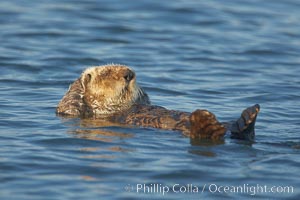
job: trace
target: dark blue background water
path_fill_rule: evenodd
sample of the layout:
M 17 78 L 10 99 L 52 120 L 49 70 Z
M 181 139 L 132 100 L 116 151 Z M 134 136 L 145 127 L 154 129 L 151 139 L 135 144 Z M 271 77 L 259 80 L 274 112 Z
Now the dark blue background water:
M 300 79 L 300 3 L 296 0 L 206 1 L 187 0 L 177 1 L 121 1 L 111 0 L 103 1 L 83 0 L 23 1 L 0 1 L 0 192 L 0 199 L 195 199 L 207 198 L 212 199 L 251 198 L 250 193 L 210 193 L 207 187 L 203 193 L 169 193 L 163 196 L 159 193 L 145 194 L 125 191 L 139 184 L 183 185 L 192 184 L 201 187 L 213 184 L 225 186 L 261 185 L 274 186 L 293 186 L 293 192 L 269 193 L 264 191 L 254 196 L 258 198 L 298 199 L 300 194 L 299 171 Z M 237 118 L 244 108 L 259 102 L 262 108 L 258 119 L 256 143 L 251 144 L 227 138 L 222 144 L 207 144 L 192 142 L 177 132 L 143 128 L 102 127 L 97 121 L 74 119 L 63 119 L 55 116 L 55 107 L 70 85 L 87 66 L 113 63 L 125 64 L 135 69 L 140 83 L 150 95 L 153 104 L 179 110 L 192 111 L 198 108 L 205 108 L 215 113 L 223 121 Z

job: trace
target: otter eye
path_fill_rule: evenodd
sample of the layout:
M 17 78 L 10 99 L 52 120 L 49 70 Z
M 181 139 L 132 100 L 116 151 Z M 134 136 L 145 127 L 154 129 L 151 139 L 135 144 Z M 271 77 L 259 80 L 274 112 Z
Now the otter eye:
M 124 79 L 129 82 L 130 81 L 134 78 L 134 73 L 131 71 L 127 71 L 124 75 Z

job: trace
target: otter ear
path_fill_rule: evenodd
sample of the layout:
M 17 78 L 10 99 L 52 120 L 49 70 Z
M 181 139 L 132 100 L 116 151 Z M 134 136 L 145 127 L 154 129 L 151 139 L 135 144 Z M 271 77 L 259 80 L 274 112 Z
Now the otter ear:
M 91 80 L 91 74 L 87 73 L 89 74 L 83 74 L 80 79 L 81 84 L 85 92 L 85 90 L 87 85 Z

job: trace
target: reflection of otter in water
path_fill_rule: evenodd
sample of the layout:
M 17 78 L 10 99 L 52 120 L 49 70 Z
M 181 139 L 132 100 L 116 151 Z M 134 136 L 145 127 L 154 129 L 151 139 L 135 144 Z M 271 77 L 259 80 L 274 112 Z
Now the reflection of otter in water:
M 241 139 L 254 140 L 254 127 L 256 118 L 260 108 L 258 104 L 243 110 L 241 117 L 237 120 L 232 122 L 222 123 L 218 122 L 214 115 L 206 110 L 197 110 L 192 113 L 171 110 L 158 106 L 150 105 L 150 101 L 147 95 L 142 88 L 137 85 L 134 71 L 126 66 L 118 65 L 106 65 L 104 66 L 94 67 L 86 69 L 79 78 L 70 86 L 69 90 L 57 106 L 56 113 L 61 116 L 66 116 L 90 118 L 102 118 L 114 122 L 139 126 L 150 127 L 172 130 L 179 130 L 192 138 L 201 138 L 218 139 L 224 136 L 227 130 L 231 132 L 231 137 Z

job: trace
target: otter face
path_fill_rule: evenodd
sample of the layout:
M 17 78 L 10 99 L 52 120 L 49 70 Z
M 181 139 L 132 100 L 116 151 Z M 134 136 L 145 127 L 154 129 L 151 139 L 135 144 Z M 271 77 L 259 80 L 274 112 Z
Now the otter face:
M 80 80 L 82 86 L 84 90 L 84 100 L 92 109 L 95 114 L 110 114 L 118 112 L 125 110 L 129 108 L 134 104 L 150 104 L 149 99 L 146 93 L 137 85 L 135 72 L 126 66 L 118 65 L 106 65 L 104 66 L 94 67 L 86 69 L 81 75 Z

